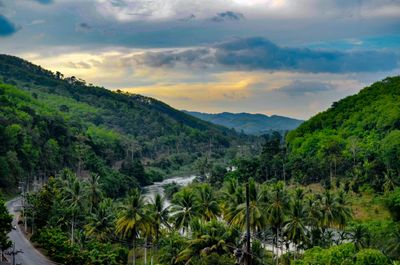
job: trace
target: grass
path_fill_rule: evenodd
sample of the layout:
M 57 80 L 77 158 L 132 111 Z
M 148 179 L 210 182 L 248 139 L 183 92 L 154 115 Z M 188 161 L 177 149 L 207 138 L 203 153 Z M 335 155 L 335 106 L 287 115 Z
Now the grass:
M 348 198 L 353 214 L 354 221 L 362 221 L 360 222 L 369 221 L 384 221 L 391 220 L 390 214 L 385 205 L 385 199 L 384 195 L 379 194 L 375 194 L 372 192 L 366 191 L 359 194 L 349 192 Z M 317 183 L 307 185 L 304 190 L 319 193 L 325 191 L 321 184 Z
M 374 220 L 379 221 L 390 220 L 390 213 L 386 208 L 384 204 L 384 195 L 379 195 L 373 194 L 366 192 L 364 192 L 358 195 L 353 194 L 350 198 L 351 207 L 353 211 L 355 221 L 369 221 Z

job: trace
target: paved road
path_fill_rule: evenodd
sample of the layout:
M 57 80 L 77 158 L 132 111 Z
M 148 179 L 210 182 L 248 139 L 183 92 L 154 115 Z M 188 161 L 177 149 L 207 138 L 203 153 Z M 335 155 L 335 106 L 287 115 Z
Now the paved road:
M 15 243 L 15 249 L 18 250 L 22 249 L 23 253 L 19 253 L 16 257 L 16 264 L 27 265 L 52 265 L 54 264 L 32 246 L 32 245 L 25 237 L 17 224 L 16 230 L 12 230 L 9 234 L 10 240 Z M 17 223 L 17 216 L 20 214 L 14 210 L 14 206 L 21 205 L 20 198 L 18 198 L 7 202 L 7 207 L 10 213 L 14 217 L 13 221 L 13 225 Z

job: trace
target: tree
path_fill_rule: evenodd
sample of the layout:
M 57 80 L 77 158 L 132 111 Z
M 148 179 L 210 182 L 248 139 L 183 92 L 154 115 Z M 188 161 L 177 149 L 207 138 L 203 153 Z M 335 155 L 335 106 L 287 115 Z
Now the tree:
M 208 221 L 215 218 L 220 215 L 220 210 L 219 205 L 217 199 L 213 190 L 209 184 L 201 184 L 201 185 L 197 187 L 198 196 L 199 200 L 199 211 L 201 215 L 204 220 Z
M 180 229 L 185 233 L 187 231 L 192 220 L 200 216 L 199 209 L 200 205 L 198 199 L 193 191 L 187 188 L 179 192 L 174 195 L 172 202 L 171 213 L 171 217 L 175 224 L 175 228 Z
M 85 191 L 86 190 L 83 182 L 82 182 L 73 174 L 69 174 L 66 182 L 66 186 L 64 192 L 64 202 L 65 202 L 69 212 L 71 215 L 71 221 L 70 219 L 71 227 L 71 244 L 74 245 L 75 228 L 79 215 L 82 215 L 85 208 L 86 201 L 87 195 Z
M 266 202 L 267 198 L 265 190 L 255 183 L 254 179 L 250 178 L 249 181 L 249 197 L 250 227 L 253 233 L 261 231 L 266 227 L 267 223 L 267 216 L 265 211 L 267 206 Z M 243 231 L 246 226 L 246 205 L 245 201 L 241 201 L 240 205 L 235 203 L 238 201 L 233 198 L 229 200 L 228 204 L 231 204 L 227 210 L 225 216 L 224 216 L 228 223 L 240 227 Z M 236 196 L 235 194 L 232 196 Z M 243 194 L 240 195 L 243 196 Z
M 207 256 L 215 253 L 219 255 L 229 254 L 232 253 L 232 249 L 236 248 L 238 238 L 240 237 L 240 233 L 237 231 L 231 229 L 225 224 L 214 219 L 208 222 L 204 223 L 197 219 L 195 224 L 193 224 L 194 228 L 192 230 L 192 239 L 188 241 L 188 245 L 184 250 L 180 252 L 176 260 L 177 262 L 183 261 L 187 264 L 190 264 L 196 257 L 203 256 Z
M 371 236 L 367 228 L 361 224 L 357 224 L 348 232 L 347 239 L 354 244 L 357 250 L 367 247 L 371 244 L 370 243 Z
M 165 201 L 163 197 L 159 194 L 157 193 L 154 198 L 155 199 L 151 199 L 149 206 L 149 213 L 151 220 L 151 224 L 153 227 L 154 232 L 155 230 L 155 238 L 157 243 L 159 239 L 161 226 L 163 225 L 169 228 L 170 228 L 170 226 L 168 222 L 169 212 L 169 211 L 168 207 L 165 207 Z
M 140 185 L 146 185 L 151 184 L 151 181 L 148 179 L 143 166 L 140 160 L 138 159 L 134 159 L 133 161 L 129 160 L 124 161 L 120 170 L 121 173 L 135 179 L 139 182 Z
M 146 227 L 148 223 L 148 217 L 145 212 L 145 203 L 144 198 L 141 193 L 138 189 L 132 189 L 129 193 L 125 200 L 123 206 L 122 204 L 121 210 L 116 223 L 116 233 L 121 235 L 124 238 L 131 238 L 133 246 L 133 253 L 132 255 L 133 265 L 135 265 L 136 259 L 135 249 L 136 247 L 135 243 L 137 237 L 141 231 L 145 231 Z
M 279 245 L 279 238 L 282 242 L 283 237 L 282 228 L 285 222 L 286 215 L 289 205 L 288 201 L 288 197 L 284 188 L 284 183 L 278 182 L 274 187 L 270 199 L 270 203 L 267 209 L 268 221 L 274 232 L 275 236 L 274 242 L 277 249 Z M 283 241 L 281 247 L 281 251 L 283 254 Z M 278 258 L 277 261 L 278 264 Z
M 90 206 L 90 213 L 92 213 L 94 208 L 96 208 L 102 197 L 102 192 L 101 187 L 99 182 L 100 178 L 100 176 L 96 174 L 92 173 L 87 181 L 88 194 Z
M 1 194 L 0 195 L 0 247 L 2 252 L 10 247 L 11 247 L 11 242 L 8 237 L 8 233 L 11 231 L 12 227 L 12 216 L 9 214 L 5 204 L 5 202 Z
M 400 256 L 400 224 L 397 224 L 397 225 L 393 230 L 390 236 L 390 238 L 386 248 L 389 255 L 394 258 L 399 260 Z
M 307 222 L 307 212 L 304 206 L 302 201 L 298 198 L 291 204 L 290 211 L 288 211 L 287 220 L 284 227 L 284 232 L 289 240 L 294 243 L 296 247 L 296 252 L 300 247 L 304 247 L 308 240 L 307 233 L 308 235 Z
M 100 242 L 106 242 L 112 237 L 114 230 L 114 226 L 116 218 L 113 205 L 113 201 L 107 197 L 99 203 L 98 207 L 94 208 L 93 212 L 89 216 L 87 224 L 85 226 L 85 231 L 87 236 L 95 239 Z
M 386 201 L 386 205 L 390 212 L 392 216 L 395 221 L 400 221 L 400 188 L 398 188 L 392 192 L 388 194 Z

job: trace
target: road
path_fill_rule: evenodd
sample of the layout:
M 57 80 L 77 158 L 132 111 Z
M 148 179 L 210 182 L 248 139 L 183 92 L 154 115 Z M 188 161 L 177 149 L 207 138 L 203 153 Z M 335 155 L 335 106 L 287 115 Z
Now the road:
M 22 249 L 23 253 L 19 253 L 16 257 L 16 264 L 27 265 L 52 265 L 56 264 L 52 262 L 33 247 L 31 243 L 25 237 L 18 224 L 16 230 L 12 230 L 9 234 L 10 240 L 15 243 L 15 249 L 18 250 Z M 13 216 L 13 225 L 17 225 L 17 218 L 19 213 L 14 210 L 15 206 L 21 205 L 20 197 L 18 198 L 7 202 L 7 207 L 9 211 Z

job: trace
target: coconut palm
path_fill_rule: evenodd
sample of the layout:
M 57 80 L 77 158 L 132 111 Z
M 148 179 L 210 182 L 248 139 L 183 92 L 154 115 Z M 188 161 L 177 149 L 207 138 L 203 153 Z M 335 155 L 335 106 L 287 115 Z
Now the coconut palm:
M 307 225 L 307 212 L 302 201 L 298 199 L 295 199 L 290 208 L 290 211 L 288 211 L 287 220 L 284 227 L 284 232 L 289 240 L 294 243 L 296 247 L 297 252 L 298 248 L 304 246 L 308 240 L 307 233 L 308 232 Z
M 152 198 L 148 207 L 148 213 L 151 220 L 150 225 L 152 226 L 152 230 L 154 231 L 156 241 L 158 241 L 160 233 L 161 226 L 165 226 L 166 227 L 171 228 L 168 222 L 169 212 L 169 208 L 165 206 L 165 200 L 160 194 L 156 194 L 153 200 Z
M 136 239 L 141 231 L 145 231 L 148 224 L 148 217 L 145 211 L 145 202 L 144 198 L 141 193 L 138 189 L 132 189 L 129 193 L 122 207 L 116 223 L 116 233 L 121 235 L 124 239 L 129 237 L 132 239 L 133 247 L 133 255 L 132 260 L 134 265 L 136 261 L 135 248 Z
M 344 229 L 348 221 L 352 219 L 352 212 L 350 207 L 348 204 L 348 200 L 346 200 L 346 195 L 345 193 L 342 189 L 338 194 L 336 199 L 337 201 L 337 210 L 336 208 L 337 215 L 336 222 L 340 229 Z
M 231 229 L 223 223 L 214 219 L 208 222 L 204 223 L 198 219 L 193 221 L 196 224 L 193 224 L 194 229 L 192 229 L 193 234 L 192 239 L 188 241 L 187 247 L 182 251 L 179 254 L 175 261 L 176 262 L 185 262 L 185 264 L 191 264 L 191 260 L 195 257 L 208 255 L 212 253 L 216 253 L 220 255 L 228 254 L 232 253 L 232 250 L 236 248 L 237 242 L 240 237 L 240 233 L 236 230 Z
M 278 182 L 275 186 L 273 190 L 271 195 L 269 207 L 267 209 L 268 217 L 268 221 L 275 234 L 275 247 L 278 248 L 279 244 L 279 238 L 283 239 L 282 238 L 282 228 L 285 221 L 285 215 L 287 211 L 289 206 L 288 197 L 285 191 L 284 187 L 284 183 Z M 281 252 L 283 252 L 283 242 L 281 246 Z M 277 261 L 278 264 L 278 258 Z
M 102 197 L 102 192 L 99 181 L 100 180 L 100 176 L 96 174 L 91 174 L 88 180 L 87 181 L 88 194 L 90 206 L 90 213 L 92 213 L 94 208 L 97 207 L 97 206 L 100 201 Z
M 199 211 L 199 204 L 198 199 L 192 191 L 188 189 L 183 189 L 183 190 L 175 194 L 172 202 L 171 213 L 171 217 L 175 224 L 175 228 L 181 229 L 184 234 L 188 229 L 192 220 L 200 216 Z
M 85 208 L 87 195 L 85 191 L 86 190 L 83 182 L 82 182 L 74 175 L 70 175 L 66 181 L 66 185 L 64 188 L 64 203 L 68 206 L 68 210 L 71 216 L 70 222 L 71 226 L 71 244 L 74 245 L 74 238 L 75 228 L 77 220 L 78 215 L 82 213 Z
M 338 210 L 339 204 L 336 198 L 333 194 L 332 192 L 326 191 L 322 197 L 320 201 L 320 205 L 321 215 L 320 224 L 324 232 L 326 228 L 330 227 L 335 224 L 340 222 L 339 212 Z
M 267 223 L 267 217 L 265 213 L 266 206 L 266 199 L 265 190 L 258 186 L 253 179 L 249 179 L 249 197 L 250 227 L 253 233 L 260 231 L 264 229 Z M 232 204 L 227 210 L 225 218 L 229 224 L 238 226 L 244 230 L 246 225 L 246 204 L 247 203 L 243 202 L 235 206 L 233 201 Z
M 400 257 L 400 225 L 398 225 L 394 230 L 391 235 L 390 239 L 387 246 L 387 251 L 390 256 L 395 259 L 399 259 Z
M 217 199 L 213 190 L 209 184 L 202 184 L 197 188 L 199 201 L 199 210 L 202 217 L 204 219 L 208 221 L 219 216 L 220 212 L 220 208 Z
M 104 242 L 108 241 L 114 230 L 116 216 L 113 207 L 113 202 L 109 197 L 99 203 L 98 207 L 93 210 L 88 219 L 88 222 L 85 227 L 86 235 L 89 237 L 95 238 L 97 241 Z
M 354 243 L 355 246 L 357 250 L 367 247 L 370 245 L 370 238 L 371 236 L 368 229 L 364 226 L 360 224 L 356 224 L 353 228 L 352 227 L 348 233 L 347 238 L 350 242 Z

